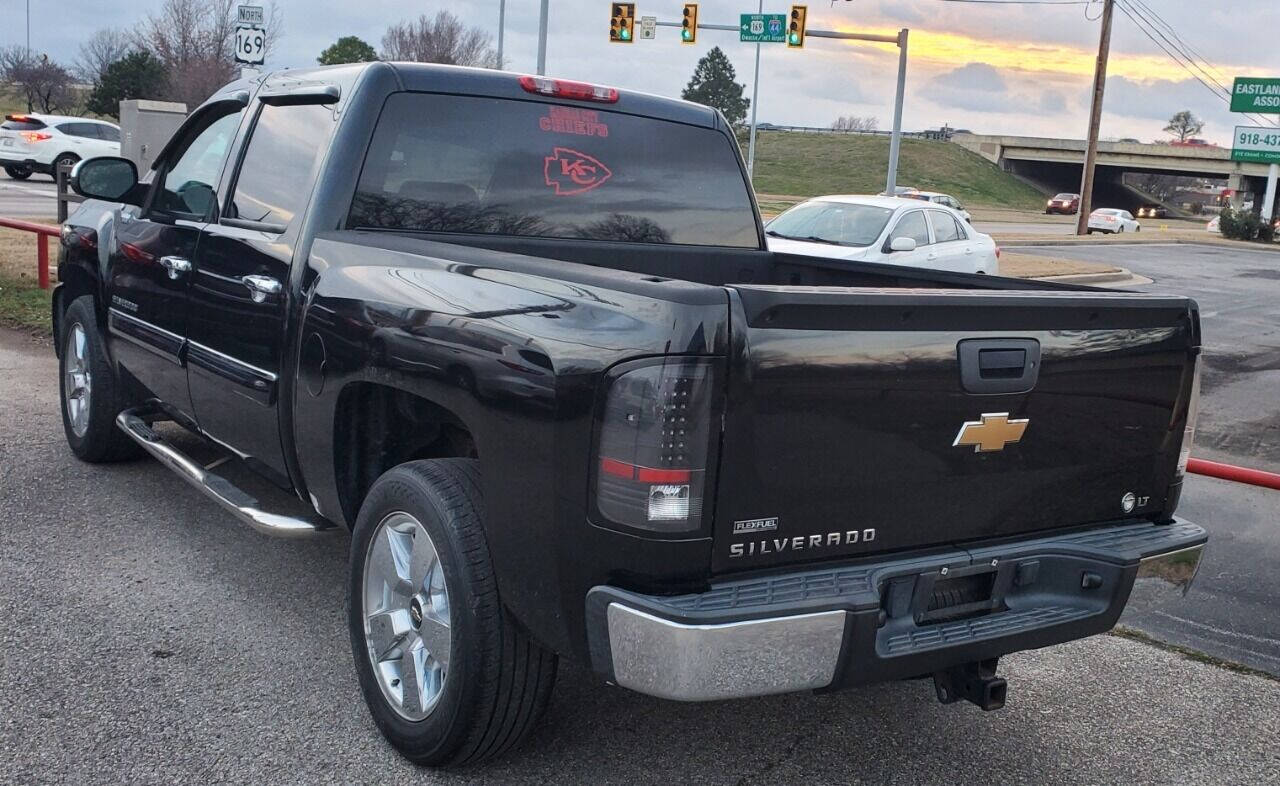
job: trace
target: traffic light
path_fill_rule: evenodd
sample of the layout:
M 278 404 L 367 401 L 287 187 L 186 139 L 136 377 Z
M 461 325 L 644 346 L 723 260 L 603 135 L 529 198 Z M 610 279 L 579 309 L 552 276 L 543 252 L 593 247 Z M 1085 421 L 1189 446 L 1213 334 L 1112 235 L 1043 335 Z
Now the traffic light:
M 634 36 L 635 3 L 611 3 L 610 41 L 618 43 L 632 43 Z
M 682 43 L 691 44 L 696 42 L 697 29 L 698 7 L 698 3 L 685 3 L 683 9 L 681 39 Z
M 792 48 L 800 48 L 804 46 L 807 5 L 792 5 L 789 16 L 789 25 L 787 37 L 787 47 Z

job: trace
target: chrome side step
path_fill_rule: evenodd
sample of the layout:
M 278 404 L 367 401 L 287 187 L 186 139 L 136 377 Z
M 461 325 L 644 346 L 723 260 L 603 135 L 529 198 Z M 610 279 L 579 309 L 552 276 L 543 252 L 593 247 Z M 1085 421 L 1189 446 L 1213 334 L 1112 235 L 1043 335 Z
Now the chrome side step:
M 121 412 L 116 419 L 118 427 L 161 462 L 237 518 L 261 533 L 278 537 L 299 537 L 337 528 L 333 524 L 318 517 L 304 518 L 274 513 L 261 509 L 259 501 L 222 477 L 210 471 L 169 444 L 153 430 L 145 418 L 153 413 L 145 407 Z

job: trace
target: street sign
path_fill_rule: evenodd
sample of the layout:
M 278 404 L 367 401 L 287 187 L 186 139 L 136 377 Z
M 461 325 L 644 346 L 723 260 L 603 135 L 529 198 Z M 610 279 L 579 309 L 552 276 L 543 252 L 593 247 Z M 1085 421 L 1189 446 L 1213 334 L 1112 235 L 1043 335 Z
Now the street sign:
M 1231 96 L 1230 112 L 1269 113 L 1280 113 L 1280 78 L 1267 78 L 1237 77 L 1234 81 Z
M 236 62 L 247 65 L 261 65 L 265 58 L 265 30 L 255 27 L 240 26 L 236 27 L 234 45 Z
M 740 14 L 740 42 L 759 43 L 786 43 L 786 14 Z
M 262 26 L 264 23 L 264 14 L 262 6 L 241 5 L 237 7 L 237 20 L 238 24 L 248 26 Z
M 657 16 L 643 16 L 640 18 L 639 33 L 639 39 L 655 39 L 656 36 Z
M 1237 161 L 1272 163 L 1280 163 L 1280 128 L 1268 127 L 1238 126 L 1234 131 L 1231 159 Z

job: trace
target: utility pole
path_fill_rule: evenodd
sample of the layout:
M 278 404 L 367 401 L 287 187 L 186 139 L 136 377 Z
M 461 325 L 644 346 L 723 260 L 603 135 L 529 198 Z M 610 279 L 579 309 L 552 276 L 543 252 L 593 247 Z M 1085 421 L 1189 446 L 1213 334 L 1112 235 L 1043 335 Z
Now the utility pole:
M 497 68 L 500 70 L 505 70 L 505 66 L 503 60 L 503 51 L 505 19 L 505 0 L 499 0 L 499 14 L 497 40 L 496 50 Z
M 548 27 L 549 0 L 541 0 L 539 30 L 539 37 L 537 59 L 537 66 L 536 70 L 538 75 L 545 75 L 546 71 L 546 51 Z
M 1101 30 L 1099 48 L 1095 69 L 1090 119 L 1081 188 L 1076 235 L 1087 235 L 1089 215 L 1091 211 L 1091 196 L 1094 184 L 1095 167 L 1109 51 L 1114 0 L 1105 0 L 1101 18 Z

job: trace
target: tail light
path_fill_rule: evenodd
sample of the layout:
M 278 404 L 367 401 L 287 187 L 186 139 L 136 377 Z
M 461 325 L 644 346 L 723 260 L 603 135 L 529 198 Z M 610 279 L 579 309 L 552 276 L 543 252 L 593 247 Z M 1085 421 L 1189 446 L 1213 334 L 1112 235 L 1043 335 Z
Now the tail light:
M 626 364 L 611 373 L 600 415 L 594 473 L 594 506 L 603 524 L 663 534 L 694 533 L 702 528 L 708 465 L 715 428 L 716 396 L 716 361 L 710 358 L 670 358 Z
M 1200 398 L 1202 355 L 1197 354 L 1195 361 L 1191 390 L 1189 398 L 1187 414 L 1175 477 L 1179 479 L 1185 475 L 1193 443 L 1197 423 Z
M 32 131 L 25 131 L 20 134 L 28 143 L 34 143 L 47 140 L 53 137 L 51 134 L 47 133 Z

